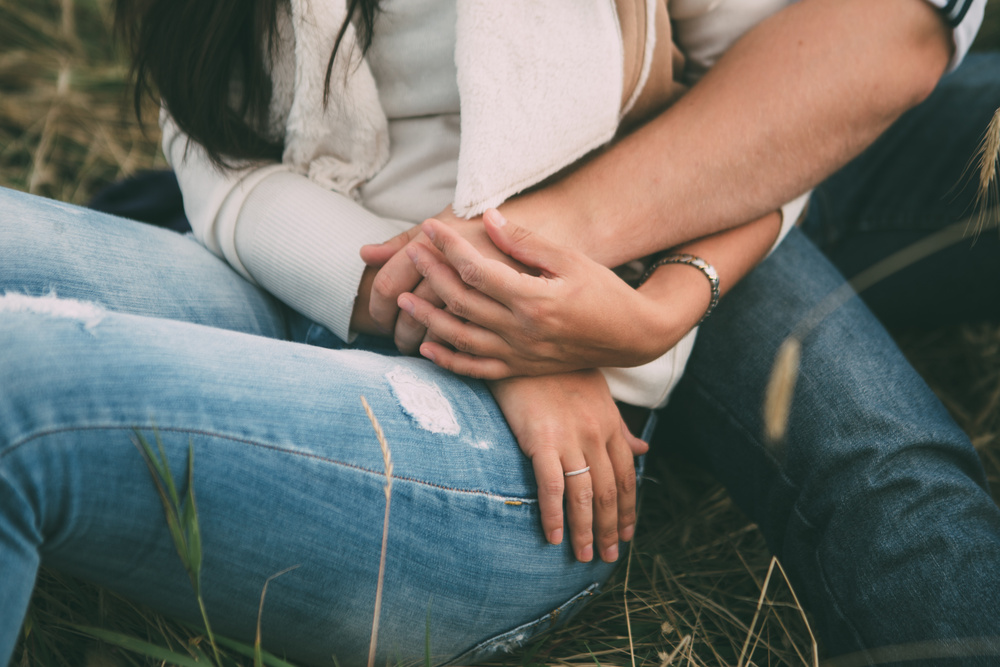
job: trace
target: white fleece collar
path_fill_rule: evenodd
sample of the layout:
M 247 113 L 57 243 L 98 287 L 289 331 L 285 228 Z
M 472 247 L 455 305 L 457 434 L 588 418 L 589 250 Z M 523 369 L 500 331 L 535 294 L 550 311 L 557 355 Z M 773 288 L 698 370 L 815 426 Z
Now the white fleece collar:
M 461 139 L 454 209 L 459 216 L 473 216 L 544 179 L 612 139 L 619 123 L 623 80 L 623 58 L 620 30 L 613 0 L 459 0 L 456 31 L 456 61 L 461 104 Z
M 548 177 L 614 137 L 620 116 L 622 81 L 622 46 L 614 0 L 457 0 L 456 62 L 461 103 L 461 140 L 455 203 L 456 214 L 474 216 Z M 389 156 L 387 122 L 369 66 L 361 57 L 353 26 L 348 27 L 335 62 L 328 105 L 322 105 L 327 59 L 347 11 L 344 0 L 290 0 L 290 21 L 295 53 L 283 50 L 276 54 L 273 73 L 292 74 L 293 87 L 276 85 L 271 117 L 280 124 L 271 130 L 284 133 L 284 162 L 330 190 L 357 197 L 357 187 L 380 170 Z
M 361 56 L 353 24 L 348 26 L 338 51 L 330 81 L 330 94 L 326 105 L 323 99 L 328 58 L 346 14 L 346 3 L 342 0 L 290 0 L 294 53 L 279 52 L 273 70 L 283 72 L 294 71 L 292 88 L 275 88 L 271 116 L 284 119 L 284 151 L 282 160 L 327 189 L 356 197 L 357 188 L 381 169 L 389 158 L 388 123 L 379 100 L 374 78 L 367 64 Z M 288 55 L 293 55 L 294 65 L 289 68 Z

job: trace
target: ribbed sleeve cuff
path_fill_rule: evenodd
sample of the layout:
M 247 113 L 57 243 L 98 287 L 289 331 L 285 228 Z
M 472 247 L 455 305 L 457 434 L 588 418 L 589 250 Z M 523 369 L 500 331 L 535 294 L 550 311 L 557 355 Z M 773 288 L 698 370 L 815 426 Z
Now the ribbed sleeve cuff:
M 359 285 L 365 266 L 359 255 L 361 245 L 383 242 L 409 227 L 410 223 L 380 218 L 344 196 L 325 190 L 305 177 L 294 173 L 282 172 L 269 175 L 255 186 L 243 204 L 236 224 L 235 245 L 240 262 L 260 285 L 293 308 L 326 327 L 343 340 L 351 341 L 350 320 Z

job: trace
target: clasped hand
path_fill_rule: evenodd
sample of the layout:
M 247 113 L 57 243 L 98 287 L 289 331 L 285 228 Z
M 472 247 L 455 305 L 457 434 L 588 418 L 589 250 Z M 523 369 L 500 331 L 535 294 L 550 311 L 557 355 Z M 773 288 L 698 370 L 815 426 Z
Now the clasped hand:
M 630 540 L 635 530 L 635 473 L 632 457 L 646 452 L 647 445 L 631 434 L 621 418 L 602 375 L 591 368 L 613 354 L 613 336 L 628 319 L 633 290 L 611 273 L 583 256 L 559 249 L 508 224 L 493 210 L 480 222 L 432 220 L 380 246 L 367 246 L 361 253 L 367 263 L 379 267 L 371 298 L 371 314 L 386 331 L 394 325 L 394 339 L 412 342 L 430 334 L 419 349 L 444 367 L 470 376 L 502 378 L 529 373 L 541 377 L 517 377 L 490 382 L 490 387 L 522 450 L 531 460 L 536 476 L 543 533 L 552 544 L 560 543 L 567 528 L 576 558 L 588 562 L 596 554 L 608 562 L 617 559 L 618 540 Z M 594 292 L 619 310 L 590 316 L 585 311 L 595 303 L 586 293 Z M 524 278 L 546 281 L 541 283 L 510 284 L 501 294 L 494 285 Z M 575 296 L 545 296 L 545 284 L 553 284 Z M 497 371 L 479 370 L 480 364 L 503 364 Z M 553 307 L 560 304 L 570 306 L 566 318 Z M 402 306 L 403 314 L 394 322 L 393 304 Z M 563 473 L 586 468 L 588 472 L 566 478 Z M 589 278 L 580 266 L 592 269 L 596 276 Z M 472 284 L 479 284 L 487 291 L 480 294 Z M 461 337 L 474 330 L 466 345 Z M 475 356 L 492 352 L 493 358 Z M 494 302 L 489 292 L 503 299 Z
M 409 243 L 398 255 L 408 256 L 413 270 L 424 279 L 415 290 L 399 292 L 395 304 L 428 335 L 419 347 L 420 353 L 446 369 L 468 376 L 486 379 L 557 373 L 603 366 L 633 366 L 648 362 L 666 351 L 687 329 L 672 330 L 669 316 L 610 271 L 579 252 L 554 245 L 541 236 L 506 222 L 498 212 L 490 209 L 484 217 L 479 236 L 470 236 L 463 229 L 431 219 L 420 228 L 427 241 Z

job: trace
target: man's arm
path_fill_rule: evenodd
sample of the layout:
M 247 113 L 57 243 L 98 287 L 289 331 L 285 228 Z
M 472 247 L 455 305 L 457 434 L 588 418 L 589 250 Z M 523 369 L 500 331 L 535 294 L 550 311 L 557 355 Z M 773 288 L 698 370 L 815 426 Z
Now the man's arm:
M 928 96 L 953 56 L 952 33 L 943 14 L 924 0 L 800 0 L 759 25 L 737 42 L 687 95 L 663 113 L 553 185 L 513 200 L 500 209 L 508 218 L 611 266 L 758 218 L 810 188 L 859 153 L 905 111 Z

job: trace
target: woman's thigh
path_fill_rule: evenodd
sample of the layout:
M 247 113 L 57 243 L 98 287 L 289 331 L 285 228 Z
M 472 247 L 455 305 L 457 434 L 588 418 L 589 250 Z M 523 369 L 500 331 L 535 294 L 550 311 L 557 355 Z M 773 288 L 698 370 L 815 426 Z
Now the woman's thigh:
M 66 312 L 0 314 L 0 525 L 0 606 L 0 662 L 11 649 L 38 561 L 110 587 L 172 615 L 198 619 L 192 588 L 173 546 L 152 479 L 134 442 L 137 428 L 150 443 L 160 439 L 183 496 L 189 447 L 193 450 L 193 479 L 204 554 L 201 579 L 208 613 L 217 632 L 252 640 L 262 588 L 268 576 L 296 567 L 270 584 L 262 617 L 265 647 L 307 662 L 359 664 L 367 657 L 386 503 L 383 453 L 360 400 L 365 396 L 384 430 L 394 465 L 378 662 L 421 661 L 426 637 L 437 663 L 471 650 L 469 661 L 518 644 L 554 620 L 531 624 L 573 599 L 564 616 L 610 573 L 609 565 L 576 563 L 567 547 L 546 545 L 541 532 L 533 475 L 488 391 L 479 383 L 460 379 L 418 359 L 386 357 L 359 350 L 330 350 L 181 322 L 106 311 L 91 312 L 82 320 Z
M 0 303 L 0 311 L 24 307 L 51 308 L 59 306 L 21 298 L 49 296 L 92 303 L 109 310 L 180 320 L 276 338 L 286 338 L 286 307 L 236 274 L 228 265 L 189 236 L 0 187 L 0 293 L 7 293 Z
M 843 278 L 796 229 L 776 252 L 730 294 L 703 327 L 686 372 L 661 419 L 655 441 L 700 460 L 723 481 L 740 507 L 760 526 L 770 546 L 789 571 L 797 592 L 813 615 L 818 634 L 827 652 L 835 654 L 926 640 L 994 636 L 1000 617 L 1000 512 L 985 489 L 985 476 L 973 446 L 904 358 L 879 323 L 856 297 L 832 313 L 805 337 L 785 441 L 774 445 L 764 437 L 763 400 L 779 344 L 825 296 L 842 284 Z

